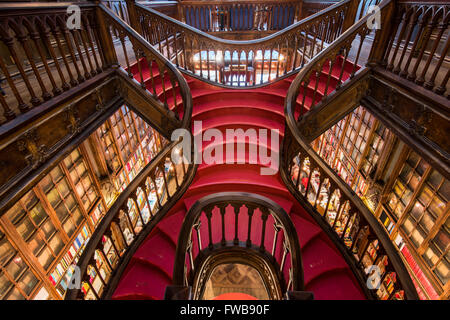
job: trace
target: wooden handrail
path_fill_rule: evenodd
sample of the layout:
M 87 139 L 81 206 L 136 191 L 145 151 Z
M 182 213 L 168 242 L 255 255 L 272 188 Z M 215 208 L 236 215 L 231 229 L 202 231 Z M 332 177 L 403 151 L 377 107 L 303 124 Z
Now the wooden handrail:
M 247 87 L 254 87 L 267 84 L 288 76 L 297 72 L 320 51 L 340 35 L 350 0 L 344 0 L 265 38 L 246 41 L 225 40 L 208 34 L 162 14 L 137 3 L 135 7 L 144 38 L 157 48 L 165 57 L 173 62 L 182 72 L 220 86 Z
M 301 259 L 300 246 L 295 228 L 287 213 L 278 204 L 267 198 L 256 194 L 233 192 L 224 192 L 209 195 L 197 201 L 190 209 L 186 215 L 179 235 L 175 258 L 173 277 L 173 285 L 178 286 L 192 285 L 193 278 L 198 286 L 194 286 L 194 297 L 198 299 L 203 289 L 201 284 L 205 278 L 199 279 L 199 275 L 206 275 L 202 271 L 210 256 L 220 252 L 227 252 L 238 250 L 243 254 L 248 251 L 270 260 L 269 265 L 277 267 L 276 272 L 277 281 L 282 281 L 281 286 L 282 293 L 272 292 L 268 296 L 281 298 L 287 291 L 300 291 L 304 289 L 303 270 Z M 221 216 L 215 220 L 220 222 L 221 232 L 219 240 L 215 241 L 212 234 L 214 216 Z M 261 241 L 256 244 L 252 242 L 253 235 L 259 232 Z M 226 224 L 226 215 L 230 215 L 234 225 Z M 246 230 L 246 236 L 240 239 L 238 230 Z M 272 226 L 276 230 L 272 233 L 266 231 Z M 283 279 L 283 274 L 289 274 L 289 279 Z M 202 219 L 207 226 L 202 229 Z M 244 219 L 248 219 L 246 225 L 242 226 Z M 266 242 L 270 244 L 270 248 L 265 247 Z M 226 233 L 225 229 L 229 231 L 231 227 L 232 232 Z M 260 224 L 254 223 L 259 218 Z M 291 263 L 286 263 L 288 258 Z M 202 247 L 203 242 L 207 244 Z M 258 230 L 257 226 L 262 226 Z
M 318 95 L 319 74 L 323 71 L 323 66 L 327 66 L 326 70 L 330 75 L 334 64 L 338 61 L 342 61 L 342 67 L 338 69 L 337 90 L 341 90 L 348 82 L 342 81 L 342 75 L 345 62 L 351 49 L 353 40 L 359 35 L 361 41 L 356 44 L 356 56 L 352 64 L 357 65 L 361 46 L 368 33 L 367 21 L 373 13 L 364 17 L 346 31 L 328 47 L 320 53 L 299 73 L 289 89 L 285 102 L 285 114 L 288 131 L 283 146 L 282 177 L 289 189 L 304 205 L 316 220 L 327 226 L 334 233 L 333 237 L 339 241 L 341 250 L 349 259 L 356 260 L 351 262 L 355 267 L 360 269 L 359 276 L 364 280 L 368 279 L 371 266 L 384 266 L 381 270 L 381 286 L 384 286 L 386 280 L 395 280 L 393 289 L 387 295 L 379 294 L 373 294 L 374 298 L 383 299 L 403 299 L 403 292 L 406 299 L 418 299 L 417 292 L 398 251 L 381 225 L 360 199 L 350 188 L 312 149 L 303 139 L 297 126 L 296 114 L 302 116 L 311 108 L 317 107 L 329 94 L 326 88 L 318 100 L 313 99 L 308 107 L 303 98 L 299 103 L 298 97 L 301 90 L 311 90 L 308 94 Z M 389 19 L 389 12 L 393 7 L 393 1 L 387 0 L 379 4 L 384 23 Z M 348 72 L 351 79 L 356 74 L 356 67 Z M 331 77 L 327 77 L 326 81 L 327 87 Z M 294 109 L 300 105 L 300 111 Z M 365 68 L 361 67 L 358 73 Z

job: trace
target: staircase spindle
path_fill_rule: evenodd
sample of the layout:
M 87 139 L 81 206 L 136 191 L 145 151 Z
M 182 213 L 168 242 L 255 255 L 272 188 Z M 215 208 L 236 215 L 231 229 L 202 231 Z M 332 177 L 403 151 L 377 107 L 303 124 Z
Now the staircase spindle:
M 232 204 L 233 208 L 234 208 L 235 218 L 235 234 L 233 242 L 236 245 L 238 245 L 239 241 L 238 236 L 238 221 L 240 209 L 240 205 L 238 204 Z
M 262 222 L 263 222 L 261 234 L 262 234 L 261 236 L 260 251 L 263 252 L 265 251 L 265 237 L 267 220 L 269 215 L 269 213 L 268 209 L 264 208 L 260 208 L 261 213 L 262 211 L 261 218 Z
M 255 208 L 252 206 L 247 206 L 248 210 L 248 231 L 246 245 L 248 247 L 250 247 L 252 243 L 251 238 L 252 223 L 252 219 L 254 212 Z
M 208 227 L 208 236 L 209 242 L 208 246 L 210 250 L 211 249 L 213 248 L 212 229 L 212 225 L 211 223 L 212 215 L 212 211 L 214 208 L 215 207 L 211 207 L 209 208 L 205 208 L 205 216 L 207 217 Z

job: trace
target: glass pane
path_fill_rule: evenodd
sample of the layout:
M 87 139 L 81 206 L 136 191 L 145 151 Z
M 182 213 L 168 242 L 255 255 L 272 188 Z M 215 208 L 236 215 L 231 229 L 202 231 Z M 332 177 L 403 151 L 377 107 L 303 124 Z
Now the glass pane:
M 48 217 L 47 214 L 40 203 L 39 203 L 31 210 L 30 215 L 36 225 L 39 225 Z
M 46 194 L 47 193 L 48 193 L 51 188 L 53 187 L 53 183 L 50 176 L 48 175 L 42 179 L 40 183 L 40 185 Z
M 413 167 L 414 167 L 419 160 L 420 158 L 416 153 L 412 152 L 411 152 L 408 158 L 407 162 Z
M 433 243 L 438 247 L 441 252 L 445 252 L 449 245 L 450 240 L 449 238 L 449 234 L 444 230 L 440 230 L 437 234 L 433 240 Z
M 449 264 L 444 258 L 436 267 L 436 268 L 434 271 L 437 276 L 444 286 L 446 284 L 449 278 Z
M 45 223 L 42 224 L 40 228 L 44 234 L 45 238 L 48 239 L 55 233 L 56 229 L 54 225 L 53 224 L 49 218 Z
M 27 269 L 27 267 L 20 256 L 16 255 L 8 264 L 5 268 L 5 269 L 11 277 L 15 280 Z
M 68 215 L 67 209 L 66 208 L 63 202 L 61 202 L 61 203 L 55 210 L 56 213 L 60 221 L 63 222 Z
M 400 174 L 400 178 L 404 181 L 407 182 L 409 179 L 411 177 L 412 173 L 411 167 L 407 164 L 405 164 Z
M 419 247 L 422 243 L 423 242 L 426 235 L 424 233 L 418 226 L 417 229 L 413 230 L 413 231 L 411 234 L 411 240 L 416 247 Z
M 439 190 L 439 193 L 443 196 L 446 201 L 449 201 L 450 199 L 450 181 L 446 179 L 445 179 L 442 185 Z
M 54 181 L 59 181 L 60 179 L 63 175 L 63 173 L 59 166 L 57 166 L 51 171 L 51 175 Z
M 76 224 L 77 225 L 78 225 L 82 222 L 83 218 L 83 216 L 79 208 L 76 209 L 72 212 L 73 218 Z
M 16 227 L 18 232 L 22 237 L 24 240 L 28 240 L 32 233 L 36 230 L 34 225 L 32 224 L 31 220 L 27 217 L 25 217 Z
M 416 168 L 416 170 L 419 174 L 420 175 L 422 176 L 427 168 L 428 166 L 428 164 L 423 160 L 421 160 Z
M 425 186 L 419 196 L 419 198 L 423 204 L 428 205 L 430 201 L 433 196 L 433 190 L 427 186 Z
M 58 184 L 57 188 L 61 195 L 65 198 L 70 191 L 69 190 L 69 186 L 66 179 L 62 179 Z
M 410 219 L 412 218 L 408 218 L 404 223 L 402 227 L 403 227 L 403 228 L 406 232 L 408 234 L 414 229 L 414 225 L 412 220 Z
M 52 206 L 52 207 L 56 207 L 61 200 L 61 199 L 56 189 L 54 187 L 47 195 L 47 197 L 49 201 Z
M 434 213 L 436 217 L 441 217 L 444 212 L 444 211 L 446 204 L 443 200 L 436 196 L 437 197 L 434 197 L 429 207 L 429 210 L 433 213 Z
M 420 224 L 424 230 L 428 233 L 430 232 L 435 223 L 435 218 L 427 212 L 426 212 L 422 218 L 422 219 L 420 222 Z
M 413 190 L 415 190 L 417 187 L 420 181 L 420 176 L 415 173 L 414 173 L 411 178 L 408 184 L 409 187 Z
M 438 172 L 436 170 L 432 170 L 432 171 L 427 180 L 428 183 L 436 190 L 440 184 L 442 180 L 442 175 Z
M 7 295 L 6 299 L 9 300 L 26 300 L 17 288 L 15 288 Z
M 71 219 L 67 219 L 67 221 L 63 224 L 63 228 L 64 230 L 70 238 L 72 236 L 75 230 L 75 226 Z
M 413 193 L 411 190 L 408 189 L 407 188 L 401 198 L 402 203 L 406 206 L 411 200 Z
M 32 190 L 26 194 L 22 199 L 23 202 L 26 208 L 29 210 L 38 202 L 38 199 L 35 194 Z
M 0 299 L 3 299 L 7 293 L 8 291 L 12 286 L 13 285 L 8 279 L 4 273 L 0 273 Z
M 30 249 L 33 253 L 35 255 L 37 255 L 45 245 L 45 243 L 38 233 L 36 232 L 33 237 L 29 240 L 28 244 Z
M 16 252 L 9 242 L 7 241 L 6 237 L 1 238 L 3 235 L 0 231 L 0 265 L 3 266 L 7 263 L 7 262 L 15 253 Z
M 76 201 L 73 195 L 74 194 L 70 194 L 65 200 L 67 208 L 69 208 L 70 211 L 73 211 L 75 206 L 77 205 Z
M 59 235 L 60 234 L 56 234 L 50 241 L 49 243 L 50 247 L 56 255 L 58 255 L 63 247 L 64 245 L 63 241 L 62 240 Z
M 18 223 L 26 213 L 26 212 L 22 207 L 20 204 L 17 204 L 7 211 L 6 215 L 8 218 L 14 225 Z
M 424 260 L 426 261 L 430 268 L 431 268 L 438 262 L 439 258 L 439 253 L 437 249 L 435 247 L 431 246 L 425 252 L 423 256 Z
M 26 293 L 24 294 L 30 295 L 33 290 L 36 286 L 38 282 L 38 280 L 34 274 L 29 270 L 22 276 L 18 284 L 21 289 Z
M 48 269 L 48 268 L 54 259 L 49 249 L 47 248 L 45 248 L 40 254 L 38 257 L 38 260 L 43 267 L 44 269 Z
M 417 221 L 419 220 L 423 213 L 424 209 L 424 208 L 420 202 L 418 201 L 416 201 L 416 202 L 412 208 L 410 213 L 413 218 Z

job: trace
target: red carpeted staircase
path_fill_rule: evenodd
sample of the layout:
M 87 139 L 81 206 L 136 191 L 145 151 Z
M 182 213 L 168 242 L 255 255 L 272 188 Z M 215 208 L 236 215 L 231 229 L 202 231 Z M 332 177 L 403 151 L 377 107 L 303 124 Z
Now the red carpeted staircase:
M 291 218 L 296 228 L 300 242 L 303 264 L 306 290 L 314 293 L 315 299 L 365 299 L 364 294 L 346 262 L 334 245 L 309 214 L 303 209 L 286 188 L 279 175 L 260 175 L 261 164 L 249 164 L 247 144 L 245 164 L 200 164 L 193 182 L 183 197 L 151 233 L 136 252 L 127 267 L 113 295 L 113 299 L 162 299 L 166 286 L 171 284 L 175 252 L 178 236 L 185 214 L 196 200 L 213 193 L 229 191 L 255 193 L 270 198 L 284 208 Z M 280 146 L 284 130 L 284 99 L 293 77 L 285 79 L 262 88 L 241 90 L 219 88 L 195 79 L 187 77 L 194 101 L 193 121 L 202 120 L 203 131 L 210 128 L 216 128 L 223 132 L 230 128 L 278 129 L 280 133 Z M 330 82 L 330 88 L 336 85 L 339 75 L 340 65 L 336 63 L 332 73 L 336 78 Z M 226 140 L 221 142 L 213 141 L 203 143 L 203 151 L 218 144 L 235 143 Z M 352 69 L 352 65 L 346 61 L 344 79 L 348 77 Z M 311 99 L 308 89 L 306 102 L 310 105 Z M 277 147 L 271 146 L 269 138 L 268 147 L 278 152 Z M 323 92 L 325 84 L 321 83 L 318 90 Z M 173 100 L 168 104 L 174 109 Z M 320 78 L 327 79 L 324 73 Z M 160 82 L 156 89 L 161 90 Z M 138 71 L 134 67 L 133 74 Z M 176 108 L 182 117 L 182 112 Z M 243 224 L 244 230 L 248 226 Z

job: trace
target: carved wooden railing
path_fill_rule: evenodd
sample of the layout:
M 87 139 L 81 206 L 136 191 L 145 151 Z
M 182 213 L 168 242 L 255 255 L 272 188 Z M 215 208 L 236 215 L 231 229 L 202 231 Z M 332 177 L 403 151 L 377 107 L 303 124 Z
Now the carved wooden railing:
M 18 126 L 29 111 L 39 106 L 43 110 L 59 104 L 71 94 L 76 94 L 78 89 L 97 75 L 111 68 L 116 69 L 120 74 L 125 72 L 120 66 L 126 69 L 131 79 L 135 78 L 161 109 L 165 109 L 168 116 L 178 119 L 178 127 L 187 127 L 192 109 L 192 98 L 186 82 L 181 73 L 141 36 L 102 4 L 77 3 L 80 8 L 80 25 L 72 28 L 70 23 L 77 20 L 70 20 L 70 15 L 67 11 L 68 3 L 12 4 L 0 4 L 0 40 L 4 46 L 4 50 L 0 56 L 0 115 L 2 124 L 14 120 Z
M 364 65 L 368 59 L 368 53 L 373 45 L 374 30 L 370 28 L 373 22 L 370 18 L 377 13 L 373 12 L 353 25 L 337 39 L 324 50 L 314 57 L 300 72 L 291 85 L 286 100 L 289 116 L 298 121 L 307 113 L 315 108 L 319 108 L 326 102 L 330 100 L 332 96 L 348 82 L 352 81 L 356 74 L 364 71 L 365 67 Z M 362 15 L 361 4 L 356 1 L 352 1 L 352 8 L 349 10 L 356 16 Z M 380 5 L 382 17 L 387 16 L 386 12 L 393 9 L 392 3 L 388 9 L 387 2 Z
M 418 1 L 398 1 L 395 14 L 387 32 L 389 36 L 383 49 L 382 54 L 376 62 L 378 66 L 428 90 L 433 90 L 436 94 L 450 96 L 449 78 L 450 74 L 450 57 L 449 53 L 450 41 L 450 4 L 446 1 L 437 1 L 429 4 Z
M 388 300 L 418 299 L 417 292 L 400 255 L 385 230 L 361 200 L 351 189 L 314 151 L 309 145 L 305 143 L 294 133 L 289 132 L 288 136 L 285 140 L 282 169 L 281 175 L 288 188 L 305 208 L 331 237 L 355 273 L 361 284 L 365 284 L 364 289 L 370 298 Z
M 179 20 L 191 26 L 206 32 L 237 31 L 264 30 L 280 30 L 298 21 L 301 13 L 302 0 L 280 0 L 276 1 L 272 0 L 216 1 L 183 1 L 179 3 Z
M 190 126 L 190 118 L 192 111 L 192 98 L 187 82 L 174 66 L 155 49 L 138 33 L 109 10 L 100 4 L 100 9 L 102 9 L 103 17 L 107 32 L 115 38 L 116 44 L 111 41 L 109 43 L 114 59 L 120 63 L 126 70 L 129 77 L 139 82 L 140 86 L 150 94 L 155 99 L 168 111 L 169 115 L 173 115 L 180 120 L 180 127 L 186 128 Z
M 400 256 L 385 230 L 360 199 L 351 189 L 313 150 L 305 141 L 298 128 L 297 116 L 303 117 L 308 110 L 320 107 L 330 93 L 328 89 L 330 81 L 334 81 L 338 91 L 350 85 L 355 74 L 364 71 L 364 66 L 358 72 L 356 66 L 360 59 L 361 49 L 369 32 L 367 21 L 373 14 L 369 14 L 351 27 L 326 49 L 314 58 L 298 75 L 292 84 L 286 98 L 285 109 L 287 128 L 283 145 L 281 173 L 283 179 L 290 190 L 323 228 L 327 230 L 354 271 L 360 282 L 368 284 L 366 289 L 375 299 L 418 299 L 417 293 Z M 348 72 L 349 80 L 342 81 L 343 68 L 338 68 L 333 72 L 334 76 L 329 76 L 336 62 L 350 59 L 355 64 Z M 389 13 L 393 6 L 393 1 L 387 0 L 379 5 L 382 17 L 389 20 Z M 321 86 L 319 91 L 319 74 L 325 69 L 329 74 L 320 80 Z M 307 92 L 307 97 L 312 97 L 308 102 L 302 92 Z M 374 44 L 381 40 L 375 35 Z M 388 20 L 382 20 L 382 27 Z M 353 59 L 349 58 L 352 51 Z M 350 100 L 342 103 L 352 103 Z
M 273 299 L 281 299 L 289 291 L 302 291 L 304 286 L 300 247 L 295 227 L 287 214 L 280 206 L 269 199 L 255 194 L 232 192 L 226 192 L 209 195 L 199 200 L 191 207 L 184 220 L 178 240 L 174 267 L 173 282 L 174 286 L 193 286 L 193 299 L 201 299 L 206 281 L 216 265 L 222 263 L 239 263 L 239 261 L 252 264 L 264 278 L 269 297 Z
M 0 116 L 0 124 L 9 121 L 33 108 L 43 104 L 47 101 L 55 98 L 71 88 L 76 87 L 109 67 L 109 63 L 105 60 L 101 50 L 100 32 L 98 22 L 95 18 L 95 9 L 93 4 L 85 3 L 78 3 L 81 10 L 81 22 L 80 29 L 68 29 L 67 24 L 68 19 L 67 4 L 54 3 L 43 5 L 11 3 L 1 3 L 0 8 L 0 41 L 4 47 L 0 56 L 0 102 L 2 110 Z
M 108 298 L 112 293 L 123 271 L 132 255 L 155 225 L 159 222 L 187 189 L 192 180 L 195 173 L 195 164 L 175 164 L 172 159 L 171 152 L 183 153 L 180 142 L 172 142 L 149 163 L 120 195 L 105 216 L 92 235 L 78 262 L 81 278 L 81 287 L 67 290 L 65 300 L 83 299 L 90 300 Z M 76 284 L 75 277 L 72 282 Z
M 320 51 L 339 36 L 343 30 L 345 17 L 349 7 L 350 0 L 345 0 L 290 26 L 272 35 L 262 39 L 247 41 L 234 41 L 217 38 L 159 13 L 140 4 L 134 6 L 138 22 L 134 27 L 168 59 L 172 61 L 179 69 L 185 73 L 212 83 L 224 86 L 257 86 L 269 83 L 297 72 Z
M 128 12 L 127 3 L 125 0 L 102 0 L 101 2 L 112 11 L 120 18 L 126 22 L 128 24 L 130 24 L 130 17 Z

